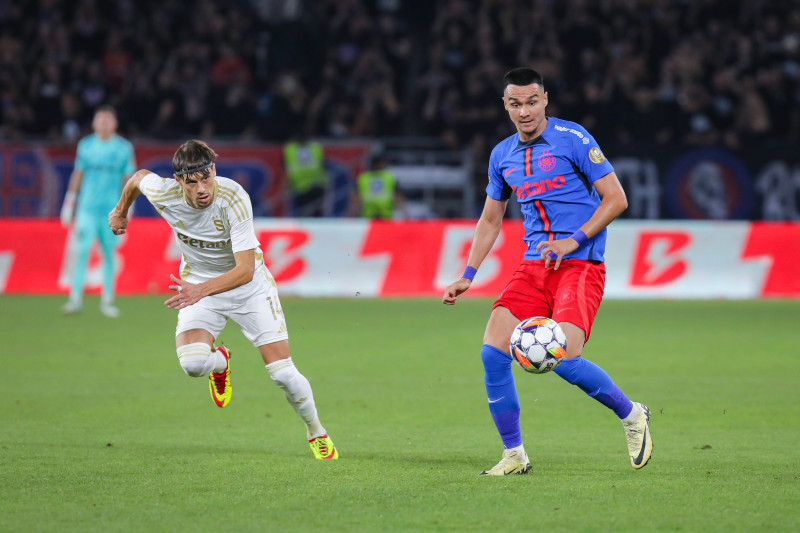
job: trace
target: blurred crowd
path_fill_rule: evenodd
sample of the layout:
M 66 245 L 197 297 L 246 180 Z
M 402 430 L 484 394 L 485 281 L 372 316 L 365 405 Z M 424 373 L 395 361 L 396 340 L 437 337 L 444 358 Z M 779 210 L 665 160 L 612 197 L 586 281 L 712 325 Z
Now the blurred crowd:
M 387 0 L 195 0 L 0 0 L 0 140 L 44 138 L 72 143 L 87 130 L 93 110 L 102 103 L 116 106 L 124 134 L 157 138 L 218 137 L 282 142 L 297 136 L 366 137 L 430 136 L 444 146 L 484 152 L 513 131 L 500 102 L 503 72 L 520 65 L 541 70 L 550 96 L 549 114 L 584 124 L 602 144 L 633 141 L 659 143 L 721 144 L 732 148 L 774 137 L 800 141 L 800 0 Z

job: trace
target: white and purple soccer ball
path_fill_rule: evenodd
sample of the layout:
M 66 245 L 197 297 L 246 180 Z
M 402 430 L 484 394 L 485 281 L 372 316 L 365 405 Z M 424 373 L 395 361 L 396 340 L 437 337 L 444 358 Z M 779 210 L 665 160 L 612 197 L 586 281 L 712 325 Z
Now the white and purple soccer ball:
M 520 322 L 513 331 L 510 340 L 510 351 L 512 358 L 527 372 L 539 374 L 551 371 L 559 365 L 566 353 L 566 335 L 558 323 L 548 317 L 531 317 Z

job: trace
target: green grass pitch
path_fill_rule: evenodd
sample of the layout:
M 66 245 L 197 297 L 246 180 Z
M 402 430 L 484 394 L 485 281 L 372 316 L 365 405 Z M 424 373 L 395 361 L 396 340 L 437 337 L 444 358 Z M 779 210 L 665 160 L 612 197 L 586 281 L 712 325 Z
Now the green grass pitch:
M 649 405 L 655 449 L 650 465 L 638 472 L 630 468 L 622 426 L 612 413 L 554 375 L 529 375 L 514 369 L 521 402 L 523 438 L 535 469 L 528 475 L 494 479 L 477 475 L 499 459 L 502 447 L 487 410 L 479 351 L 491 301 L 469 298 L 450 308 L 433 299 L 283 299 L 295 362 L 313 386 L 320 415 L 341 453 L 340 461 L 314 461 L 301 423 L 265 371 L 258 354 L 232 323 L 220 337 L 232 350 L 233 400 L 225 410 L 212 405 L 206 379 L 188 378 L 178 366 L 173 343 L 175 313 L 162 306 L 163 296 L 120 298 L 121 319 L 106 319 L 97 312 L 97 298 L 88 298 L 81 316 L 63 317 L 57 311 L 65 298 L 0 295 L 0 362 L 2 366 L 2 430 L 0 434 L 0 531 L 534 531 L 788 531 L 800 528 L 800 357 L 800 301 L 605 301 L 584 355 L 604 367 L 630 397 Z

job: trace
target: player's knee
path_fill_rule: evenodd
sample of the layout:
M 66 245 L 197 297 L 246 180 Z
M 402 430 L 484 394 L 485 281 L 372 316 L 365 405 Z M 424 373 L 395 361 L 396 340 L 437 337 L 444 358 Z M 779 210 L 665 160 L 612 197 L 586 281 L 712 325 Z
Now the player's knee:
M 481 349 L 481 358 L 485 369 L 493 369 L 508 366 L 510 366 L 511 360 L 510 355 L 495 347 L 488 344 L 484 344 Z
M 192 356 L 188 356 L 180 359 L 180 364 L 185 373 L 191 377 L 202 377 L 208 374 L 205 371 L 207 358 Z
M 209 360 L 211 352 L 210 346 L 204 343 L 192 343 L 177 348 L 177 353 L 180 365 L 186 374 L 192 377 L 201 377 L 209 374 Z
M 585 361 L 580 357 L 564 359 L 555 369 L 554 372 L 566 381 L 572 384 L 577 384 Z
M 481 351 L 481 357 L 485 373 L 485 380 L 487 384 L 503 384 L 513 379 L 513 375 L 511 371 L 511 360 L 510 356 L 494 346 L 483 344 Z

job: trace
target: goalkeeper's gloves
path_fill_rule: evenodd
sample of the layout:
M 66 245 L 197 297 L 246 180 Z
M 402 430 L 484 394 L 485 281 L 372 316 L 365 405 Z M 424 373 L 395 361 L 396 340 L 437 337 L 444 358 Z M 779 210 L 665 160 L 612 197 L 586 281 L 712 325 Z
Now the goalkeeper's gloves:
M 60 216 L 61 223 L 63 227 L 69 227 L 73 219 L 76 199 L 76 193 L 73 191 L 68 191 L 65 196 L 63 205 L 61 209 Z

